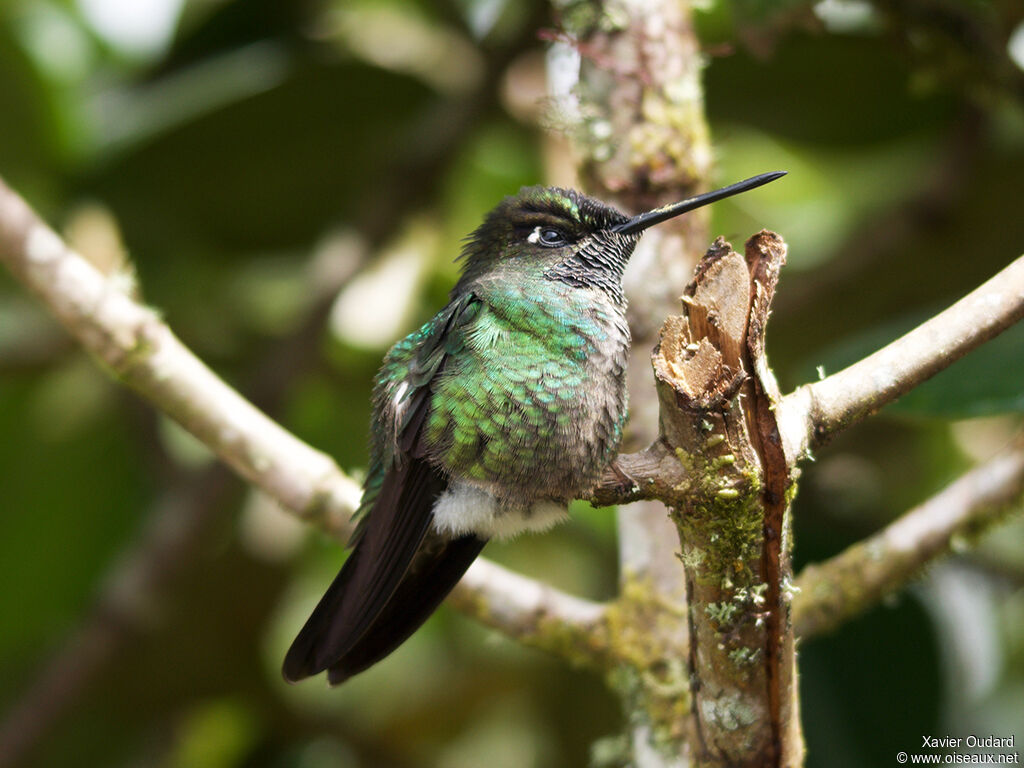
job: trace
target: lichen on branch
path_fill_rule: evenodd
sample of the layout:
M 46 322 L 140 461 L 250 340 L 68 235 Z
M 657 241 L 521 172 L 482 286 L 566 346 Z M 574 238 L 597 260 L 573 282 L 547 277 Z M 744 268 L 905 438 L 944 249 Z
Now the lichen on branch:
M 679 532 L 689 603 L 692 743 L 700 765 L 735 766 L 790 765 L 803 753 L 792 682 L 793 648 L 789 616 L 789 593 L 780 586 L 789 578 L 790 545 L 784 515 L 792 484 L 772 414 L 777 394 L 773 380 L 761 381 L 765 374 L 763 333 L 779 269 L 785 260 L 785 245 L 777 235 L 763 231 L 748 242 L 746 258 L 736 253 L 720 237 L 706 253 L 683 297 L 684 314 L 667 318 L 653 360 L 661 406 L 662 437 L 685 469 L 685 479 L 668 499 Z

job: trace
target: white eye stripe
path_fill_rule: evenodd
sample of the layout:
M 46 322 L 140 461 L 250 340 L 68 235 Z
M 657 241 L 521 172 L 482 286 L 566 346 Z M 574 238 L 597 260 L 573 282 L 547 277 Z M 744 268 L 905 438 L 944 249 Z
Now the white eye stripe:
M 534 229 L 527 237 L 527 241 L 533 244 L 537 244 L 540 240 L 540 233 L 543 226 L 538 225 Z

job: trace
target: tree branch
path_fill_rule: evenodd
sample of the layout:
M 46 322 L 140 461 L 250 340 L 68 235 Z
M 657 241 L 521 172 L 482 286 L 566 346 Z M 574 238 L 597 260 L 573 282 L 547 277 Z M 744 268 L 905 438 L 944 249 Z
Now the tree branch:
M 803 746 L 796 699 L 794 646 L 790 620 L 791 594 L 782 586 L 790 581 L 792 539 L 786 517 L 793 480 L 779 440 L 774 408 L 778 390 L 764 357 L 764 331 L 787 247 L 778 235 L 764 230 L 749 240 L 743 257 L 720 237 L 709 249 L 683 295 L 683 315 L 667 318 L 653 361 L 662 408 L 662 434 L 690 475 L 669 500 L 679 532 L 686 573 L 690 631 L 690 685 L 694 725 L 691 743 L 697 765 L 718 768 L 795 766 L 802 762 Z
M 47 306 L 73 336 L 120 379 L 200 439 L 235 471 L 305 519 L 323 519 L 329 527 L 335 527 L 354 510 L 360 495 L 358 484 L 343 474 L 330 457 L 306 445 L 263 414 L 207 368 L 180 341 L 154 311 L 135 302 L 81 256 L 68 248 L 36 215 L 23 200 L 0 180 L 0 258 Z
M 793 601 L 793 618 L 797 636 L 808 637 L 828 632 L 878 602 L 883 596 L 904 586 L 926 565 L 950 551 L 958 539 L 975 536 L 1000 520 L 1007 511 L 1019 507 L 1024 501 L 1024 449 L 1018 449 L 973 469 L 926 502 L 905 514 L 876 535 L 859 542 L 840 554 L 822 563 L 807 566 L 795 580 L 799 591 Z
M 686 472 L 675 454 L 663 440 L 659 439 L 643 450 L 635 453 L 618 455 L 612 465 L 606 469 L 599 485 L 593 489 L 587 499 L 595 506 L 611 506 L 631 503 L 636 501 L 666 499 L 671 493 L 672 489 L 686 480 Z
M 862 420 L 909 391 L 1003 331 L 1024 317 L 1024 257 L 1021 257 L 958 302 L 909 333 L 866 358 L 820 381 L 805 385 L 783 398 L 777 407 L 779 425 L 787 457 L 791 465 L 813 448 L 826 442 L 833 434 Z
M 481 557 L 474 563 L 449 598 L 452 605 L 486 625 L 526 645 L 550 652 L 577 665 L 606 671 L 611 661 L 610 650 L 604 626 L 607 613 L 606 606 L 567 594 L 539 581 L 522 576 Z

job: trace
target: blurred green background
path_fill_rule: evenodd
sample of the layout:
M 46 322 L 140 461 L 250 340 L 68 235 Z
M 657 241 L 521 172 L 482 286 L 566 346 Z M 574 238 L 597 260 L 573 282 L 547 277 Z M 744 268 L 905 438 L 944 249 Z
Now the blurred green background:
M 370 380 L 384 349 L 444 303 L 461 239 L 502 196 L 545 179 L 552 139 L 542 131 L 545 46 L 537 31 L 557 24 L 546 3 L 508 0 L 4 0 L 0 5 L 0 174 L 92 261 L 139 290 L 201 358 L 284 424 L 357 475 L 364 466 Z M 112 381 L 0 270 L 0 725 L 33 743 L 16 765 L 344 768 L 586 766 L 593 742 L 620 732 L 622 712 L 602 681 L 496 636 L 446 609 L 386 662 L 335 691 L 316 680 L 288 688 L 277 673 L 284 649 L 340 563 L 340 547 L 289 518 L 214 463 L 204 449 Z M 841 2 L 705 0 L 694 11 L 706 57 L 706 99 L 721 183 L 780 167 L 791 174 L 764 192 L 715 205 L 713 230 L 739 243 L 762 226 L 784 234 L 791 250 L 769 331 L 769 352 L 784 390 L 853 361 L 955 300 L 1024 251 L 1024 7 L 1016 0 Z M 830 636 L 800 643 L 801 685 L 810 766 L 889 766 L 896 751 L 918 749 L 923 735 L 1024 735 L 1024 529 L 1018 520 L 935 568 L 911 590 Z M 1014 441 L 1024 406 L 1024 330 L 1018 327 L 825 449 L 806 471 L 795 511 L 798 565 L 836 553 Z M 548 535 L 487 548 L 502 563 L 594 599 L 614 596 L 617 578 L 614 514 L 582 507 L 572 523 Z

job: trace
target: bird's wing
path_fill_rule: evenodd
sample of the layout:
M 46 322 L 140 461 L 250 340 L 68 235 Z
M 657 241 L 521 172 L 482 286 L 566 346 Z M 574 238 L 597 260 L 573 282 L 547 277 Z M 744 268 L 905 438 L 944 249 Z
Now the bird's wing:
M 392 401 L 383 405 L 393 410 L 384 415 L 379 401 L 377 414 L 397 421 L 383 453 L 384 471 L 368 488 L 373 494 L 354 540 L 354 549 L 288 651 L 283 666 L 284 678 L 293 682 L 332 667 L 345 667 L 345 656 L 356 648 L 361 663 L 360 670 L 387 654 L 413 632 L 444 597 L 472 561 L 471 556 L 421 618 L 416 611 L 400 617 L 387 608 L 414 558 L 431 524 L 433 504 L 447 486 L 447 477 L 428 460 L 424 431 L 431 404 L 432 382 L 443 368 L 446 356 L 457 348 L 462 328 L 478 312 L 471 294 L 454 301 L 424 327 L 396 347 L 399 355 L 391 354 L 384 366 L 407 365 L 401 404 L 397 411 Z M 451 563 L 461 563 L 468 548 L 463 544 L 447 555 L 448 547 L 439 548 L 439 562 L 417 568 L 417 573 L 451 573 Z M 382 614 L 402 626 L 373 631 L 365 644 L 359 642 Z M 415 599 L 415 583 L 401 590 L 403 605 Z M 389 646 L 381 652 L 375 650 L 377 643 Z M 387 395 L 395 392 L 401 383 L 387 389 Z
M 476 558 L 486 543 L 486 539 L 468 535 L 452 540 L 428 534 L 428 540 L 423 545 L 392 595 L 366 632 L 358 640 L 328 671 L 328 680 L 333 686 L 341 683 L 387 656 L 413 634 L 437 608 Z

